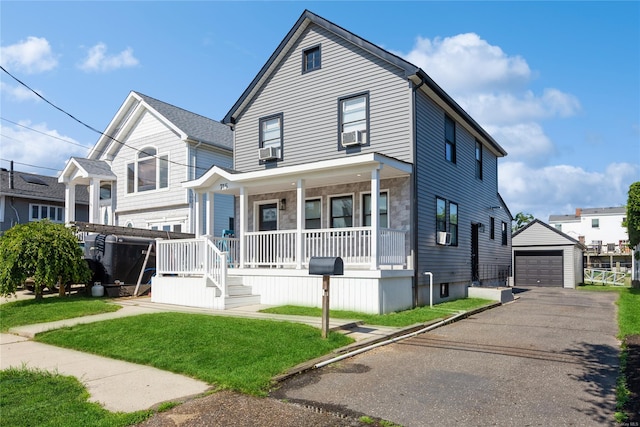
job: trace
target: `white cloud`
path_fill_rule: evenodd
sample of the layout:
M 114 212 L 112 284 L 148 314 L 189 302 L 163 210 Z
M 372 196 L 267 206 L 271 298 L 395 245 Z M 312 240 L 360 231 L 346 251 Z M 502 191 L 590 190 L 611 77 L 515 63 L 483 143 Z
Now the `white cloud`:
M 512 161 L 518 161 L 525 162 L 529 165 L 542 165 L 547 164 L 549 159 L 554 155 L 556 151 L 555 146 L 538 123 L 532 122 L 522 123 L 509 126 L 487 126 L 485 128 L 508 153 L 508 159 Z
M 450 37 L 430 39 L 418 37 L 414 47 L 408 54 L 404 55 L 406 59 L 424 70 L 449 93 L 488 91 L 509 87 L 525 85 L 531 78 L 532 73 L 526 61 L 521 56 L 508 56 L 500 47 L 491 45 L 474 33 L 467 33 Z
M 12 100 L 20 102 L 25 101 L 39 101 L 40 99 L 31 91 L 22 86 L 12 86 L 4 82 L 0 82 L 0 93 L 6 96 Z
M 47 175 L 56 175 L 56 170 L 61 171 L 69 157 L 74 156 L 85 157 L 90 149 L 76 145 L 78 142 L 54 129 L 49 129 L 46 123 L 33 124 L 28 121 L 22 121 L 18 124 L 34 129 L 38 132 L 17 126 L 0 125 L 0 139 L 2 147 L 2 159 L 16 161 L 15 169 L 26 172 L 32 172 Z M 54 170 L 30 167 L 22 164 L 43 166 L 56 169 Z M 70 143 L 62 141 L 59 138 L 72 142 Z
M 31 36 L 26 39 L 12 45 L 0 47 L 0 63 L 10 71 L 21 71 L 29 74 L 33 74 L 51 70 L 57 66 L 57 58 L 52 52 L 51 46 L 46 38 L 40 38 Z
M 139 63 L 138 59 L 134 57 L 132 48 L 128 48 L 121 52 L 115 55 L 107 55 L 107 46 L 103 43 L 99 43 L 89 49 L 86 59 L 78 67 L 84 71 L 100 71 L 104 72 L 124 68 L 136 67 Z
M 636 181 L 640 168 L 636 165 L 628 163 L 611 163 L 604 172 L 589 172 L 580 167 L 568 165 L 559 165 L 536 168 L 522 162 L 502 162 L 499 167 L 500 180 L 499 191 L 507 203 L 513 215 L 519 212 L 531 213 L 540 220 L 547 221 L 550 214 L 568 214 L 574 212 L 576 207 L 597 207 L 620 206 L 626 204 L 629 185 Z

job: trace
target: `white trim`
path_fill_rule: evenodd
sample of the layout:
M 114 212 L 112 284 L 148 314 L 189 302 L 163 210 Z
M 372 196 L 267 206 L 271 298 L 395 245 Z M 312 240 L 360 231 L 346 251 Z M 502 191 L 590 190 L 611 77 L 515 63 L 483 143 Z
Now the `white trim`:
M 390 208 L 391 204 L 390 199 L 391 195 L 390 191 L 387 187 L 386 189 L 380 189 L 378 193 L 386 193 L 387 199 L 387 226 L 385 227 L 379 226 L 382 228 L 392 228 L 390 222 Z M 360 226 L 365 226 L 363 221 L 364 217 L 364 195 L 371 195 L 371 191 L 364 191 L 360 193 L 360 222 L 361 222 Z
M 304 207 L 305 211 L 304 221 L 302 225 L 303 225 L 302 229 L 307 229 L 306 224 L 306 220 L 308 219 L 306 216 L 306 203 L 307 201 L 320 200 L 320 225 L 319 229 L 323 227 L 323 211 L 322 207 L 323 203 L 323 199 L 324 199 L 322 195 L 318 195 L 318 196 L 309 197 L 305 197 L 304 201 L 305 203 Z

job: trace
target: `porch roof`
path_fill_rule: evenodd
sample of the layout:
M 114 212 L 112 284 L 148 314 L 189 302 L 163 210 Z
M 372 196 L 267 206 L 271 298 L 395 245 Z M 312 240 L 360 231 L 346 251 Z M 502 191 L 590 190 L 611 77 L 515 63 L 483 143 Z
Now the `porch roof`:
M 117 179 L 116 175 L 112 172 L 110 167 L 107 162 L 101 160 L 97 160 L 82 158 L 71 157 L 57 180 L 61 183 L 65 183 L 72 182 L 76 184 L 89 184 L 91 179 L 98 179 L 102 181 L 114 181 Z
M 244 187 L 249 193 L 254 194 L 292 190 L 296 188 L 297 180 L 302 179 L 305 183 L 305 187 L 310 188 L 328 186 L 349 183 L 369 181 L 373 170 L 380 169 L 380 179 L 386 179 L 407 176 L 412 173 L 412 165 L 378 153 L 371 153 L 355 156 L 351 156 L 336 160 L 329 160 L 241 173 L 231 171 L 215 166 L 198 179 L 183 183 L 183 187 L 192 189 L 197 192 L 210 192 L 239 195 L 240 189 Z

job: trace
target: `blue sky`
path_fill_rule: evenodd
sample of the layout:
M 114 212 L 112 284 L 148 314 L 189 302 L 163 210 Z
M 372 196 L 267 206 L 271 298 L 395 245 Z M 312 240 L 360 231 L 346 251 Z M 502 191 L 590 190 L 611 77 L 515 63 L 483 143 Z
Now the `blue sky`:
M 187 2 L 151 1 L 129 2 L 38 2 L 0 1 L 0 62 L 5 69 L 53 103 L 91 127 L 104 131 L 131 89 L 210 118 L 221 120 L 293 25 L 305 8 L 421 67 L 462 106 L 510 153 L 499 163 L 499 190 L 513 214 L 524 211 L 546 221 L 550 214 L 572 213 L 576 207 L 624 206 L 630 183 L 640 180 L 640 2 L 291 2 Z M 8 169 L 10 160 L 15 160 L 15 169 L 55 176 L 70 156 L 85 156 L 99 135 L 29 93 L 6 73 L 0 70 L 0 166 Z

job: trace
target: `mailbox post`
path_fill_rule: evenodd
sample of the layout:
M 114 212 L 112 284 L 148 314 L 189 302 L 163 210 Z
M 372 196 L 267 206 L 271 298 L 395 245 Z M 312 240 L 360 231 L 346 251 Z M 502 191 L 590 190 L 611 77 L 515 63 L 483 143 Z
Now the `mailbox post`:
M 330 276 L 335 275 L 343 275 L 343 260 L 339 257 L 311 257 L 309 263 L 309 274 L 319 275 L 323 275 L 323 283 L 322 287 L 323 291 L 322 300 L 322 338 L 327 338 L 329 329 L 329 312 L 330 280 Z

